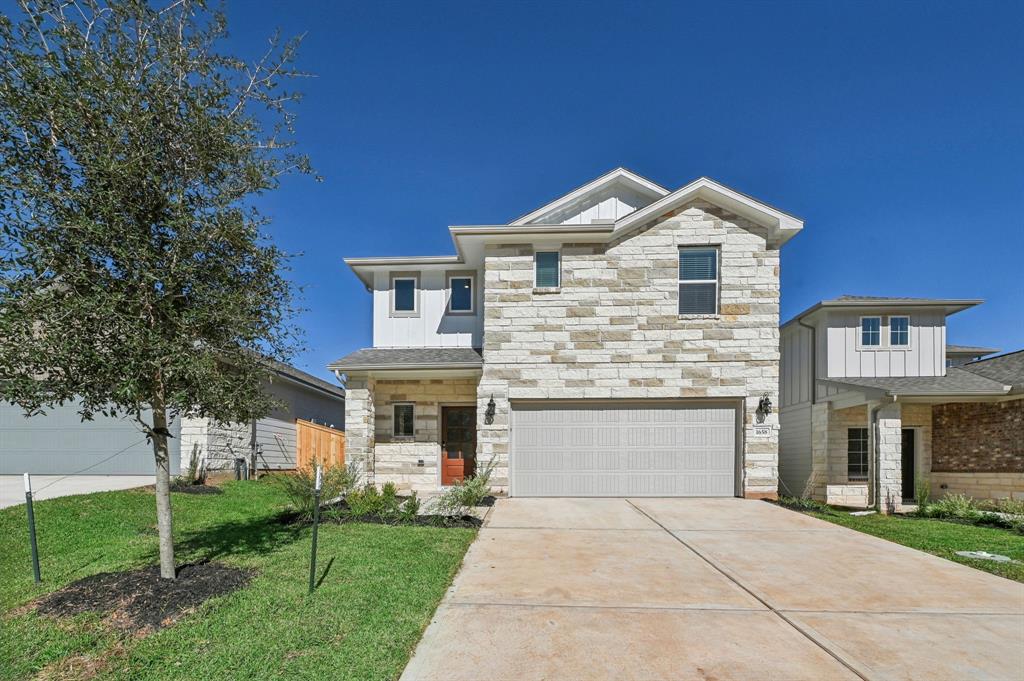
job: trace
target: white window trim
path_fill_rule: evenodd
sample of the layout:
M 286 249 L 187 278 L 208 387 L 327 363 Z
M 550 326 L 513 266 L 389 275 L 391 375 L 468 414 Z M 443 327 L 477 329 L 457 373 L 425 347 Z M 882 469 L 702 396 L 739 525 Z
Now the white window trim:
M 882 324 L 882 315 L 865 315 L 858 318 L 857 335 L 857 348 L 863 350 L 875 350 L 884 349 L 883 341 L 885 338 L 885 328 Z M 864 344 L 864 330 L 863 323 L 865 319 L 878 319 L 879 325 L 879 340 L 878 344 L 872 345 L 868 344 Z
M 401 402 L 393 402 L 391 406 L 392 410 L 391 416 L 392 418 L 392 438 L 396 440 L 413 440 L 415 437 L 415 430 L 416 408 L 414 402 L 403 401 Z M 412 409 L 412 419 L 413 427 L 411 435 L 402 435 L 397 433 L 397 419 L 395 416 L 395 408 L 399 406 L 410 406 Z
M 887 319 L 887 324 L 889 347 L 896 349 L 909 349 L 911 346 L 911 319 L 910 315 L 890 315 Z M 907 342 L 904 344 L 892 344 L 892 319 L 907 319 Z
M 704 280 L 689 279 L 685 280 L 681 278 L 679 270 L 679 261 L 678 254 L 676 263 L 677 277 L 677 288 L 676 313 L 681 318 L 714 318 L 720 315 L 721 303 L 720 299 L 721 293 L 721 248 L 717 245 L 678 245 L 680 254 L 683 250 L 712 250 L 715 254 L 715 262 L 716 278 Z M 715 305 L 714 311 L 709 313 L 683 313 L 679 310 L 681 302 L 681 298 L 679 294 L 679 287 L 686 284 L 705 284 L 708 283 L 715 283 L 715 293 L 714 297 Z
M 476 296 L 477 294 L 475 273 L 467 272 L 449 272 L 446 277 L 447 294 L 446 313 L 450 315 L 472 315 L 476 314 Z M 453 310 L 451 305 L 452 301 L 452 279 L 470 279 L 470 308 L 467 310 Z
M 562 281 L 562 254 L 560 249 L 552 248 L 534 250 L 533 265 L 533 272 L 534 276 L 533 283 L 533 289 L 548 292 L 560 290 Z M 544 287 L 538 286 L 537 279 L 538 264 L 537 256 L 542 253 L 554 253 L 558 256 L 557 277 L 558 275 L 557 285 L 553 287 Z
M 389 313 L 391 317 L 405 317 L 414 318 L 420 316 L 420 294 L 419 275 L 414 273 L 392 273 L 390 277 L 389 296 Z M 395 283 L 402 280 L 409 280 L 413 281 L 414 291 L 413 301 L 414 307 L 413 311 L 405 310 L 397 310 L 395 304 Z

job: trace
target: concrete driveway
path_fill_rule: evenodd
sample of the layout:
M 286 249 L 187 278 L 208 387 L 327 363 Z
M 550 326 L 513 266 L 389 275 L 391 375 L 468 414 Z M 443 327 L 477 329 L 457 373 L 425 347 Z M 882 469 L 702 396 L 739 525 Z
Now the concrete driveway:
M 75 475 L 71 476 L 51 475 L 32 475 L 32 484 L 34 492 L 33 498 L 39 500 L 104 491 L 121 490 L 154 484 L 154 476 L 122 475 Z M 23 477 L 19 475 L 1 475 L 0 480 L 0 508 L 21 504 L 25 503 Z
M 1024 585 L 761 502 L 738 499 L 509 499 L 498 501 L 404 673 L 403 680 L 654 679 L 886 679 L 1024 679 Z

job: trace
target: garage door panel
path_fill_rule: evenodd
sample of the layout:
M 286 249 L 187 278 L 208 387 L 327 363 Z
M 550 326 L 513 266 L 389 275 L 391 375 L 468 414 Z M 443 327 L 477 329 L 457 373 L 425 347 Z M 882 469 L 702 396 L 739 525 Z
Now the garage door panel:
M 513 408 L 512 466 L 513 494 L 520 496 L 733 496 L 735 489 L 735 409 L 727 406 L 703 406 L 687 403 L 648 405 L 603 403 L 599 405 L 537 403 Z

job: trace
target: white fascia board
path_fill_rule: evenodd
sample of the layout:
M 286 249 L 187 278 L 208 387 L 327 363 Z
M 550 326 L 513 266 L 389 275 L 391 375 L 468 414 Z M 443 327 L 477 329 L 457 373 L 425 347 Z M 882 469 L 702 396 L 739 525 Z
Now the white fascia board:
M 464 260 L 459 254 L 450 256 L 384 257 L 345 258 L 344 261 L 369 290 L 372 286 L 372 273 L 377 270 L 398 268 L 411 269 L 428 269 L 434 267 L 445 267 L 455 265 L 464 265 Z
M 508 223 L 511 226 L 524 225 L 535 219 L 560 208 L 582 197 L 591 192 L 597 191 L 610 184 L 617 181 L 626 181 L 640 191 L 647 193 L 653 197 L 662 197 L 669 194 L 669 190 L 654 182 L 622 167 L 618 167 L 531 212 L 524 215 Z
M 803 221 L 746 195 L 707 178 L 702 177 L 676 191 L 649 205 L 624 217 L 615 223 L 615 234 L 619 235 L 644 224 L 664 213 L 692 200 L 700 198 L 746 218 L 773 231 L 775 245 L 780 246 L 798 233 L 803 227 Z

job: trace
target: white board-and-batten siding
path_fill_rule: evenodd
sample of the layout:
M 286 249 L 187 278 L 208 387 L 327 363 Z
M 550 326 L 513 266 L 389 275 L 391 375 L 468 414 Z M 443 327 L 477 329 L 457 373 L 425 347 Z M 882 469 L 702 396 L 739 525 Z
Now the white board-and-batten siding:
M 481 347 L 483 326 L 482 303 L 483 297 L 481 293 L 482 278 L 478 272 L 474 274 L 474 314 L 452 314 L 447 312 L 449 274 L 461 275 L 467 272 L 454 267 L 448 270 L 440 269 L 378 271 L 374 273 L 373 298 L 373 347 Z M 406 275 L 414 271 L 418 279 L 418 314 L 414 316 L 393 316 L 391 312 L 391 279 L 394 274 Z
M 906 348 L 888 348 L 889 326 L 887 313 L 855 312 L 831 312 L 827 315 L 825 336 L 827 357 L 826 376 L 830 378 L 861 378 L 944 375 L 946 333 L 944 313 L 932 311 L 900 312 L 894 316 L 909 316 L 910 345 Z M 860 345 L 861 321 L 862 316 L 882 316 L 882 346 L 863 349 Z

